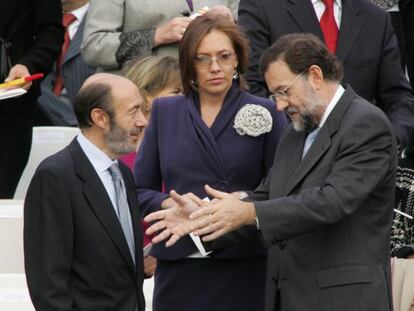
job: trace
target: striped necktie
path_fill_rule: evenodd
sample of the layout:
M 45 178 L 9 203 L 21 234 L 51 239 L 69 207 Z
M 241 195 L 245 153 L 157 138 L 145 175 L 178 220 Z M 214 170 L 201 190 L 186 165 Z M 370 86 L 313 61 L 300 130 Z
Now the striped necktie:
M 109 171 L 112 176 L 115 188 L 116 194 L 117 209 L 118 211 L 118 217 L 124 234 L 132 257 L 134 263 L 135 265 L 135 246 L 133 229 L 132 224 L 132 220 L 127 199 L 125 184 L 121 172 L 117 163 L 113 163 L 109 169 Z

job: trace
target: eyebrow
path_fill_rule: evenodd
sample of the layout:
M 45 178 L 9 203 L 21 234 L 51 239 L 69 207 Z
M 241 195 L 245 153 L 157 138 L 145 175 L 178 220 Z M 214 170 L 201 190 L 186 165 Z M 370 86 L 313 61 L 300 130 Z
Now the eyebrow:
M 217 52 L 216 53 L 216 54 L 220 54 L 226 52 L 231 52 L 235 54 L 237 53 L 233 51 L 228 49 L 224 49 L 226 50 L 221 50 Z M 207 53 L 199 52 L 200 53 L 196 53 L 196 55 L 209 55 L 207 56 L 211 55 L 211 53 Z

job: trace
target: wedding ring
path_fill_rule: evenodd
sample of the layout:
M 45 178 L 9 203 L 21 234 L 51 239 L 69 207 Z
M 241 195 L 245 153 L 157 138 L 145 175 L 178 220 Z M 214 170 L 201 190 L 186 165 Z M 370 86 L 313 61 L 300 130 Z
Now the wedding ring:
M 183 35 L 185 32 L 185 28 L 181 28 L 180 34 Z

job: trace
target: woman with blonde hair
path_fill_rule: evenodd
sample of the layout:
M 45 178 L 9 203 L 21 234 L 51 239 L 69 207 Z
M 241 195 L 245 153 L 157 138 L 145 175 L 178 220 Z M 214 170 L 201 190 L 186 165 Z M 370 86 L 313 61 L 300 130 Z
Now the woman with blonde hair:
M 131 80 L 139 89 L 145 103 L 141 107 L 144 116 L 149 119 L 153 101 L 155 98 L 164 97 L 182 94 L 182 89 L 178 62 L 175 58 L 167 56 L 163 57 L 155 56 L 149 56 L 133 61 L 127 67 L 124 76 Z M 156 262 L 155 258 L 146 254 L 144 260 L 144 272 L 147 277 L 151 277 L 155 273 Z M 135 161 L 136 151 L 120 158 L 125 163 L 132 169 Z M 148 236 L 144 235 L 144 246 L 151 242 Z M 142 226 L 145 228 L 145 224 Z
M 175 58 L 168 56 L 163 57 L 153 56 L 148 56 L 137 60 L 127 67 L 124 75 L 132 81 L 138 88 L 144 100 L 144 104 L 142 107 L 142 111 L 147 118 L 149 117 L 152 105 L 152 101 L 156 98 L 182 94 L 182 89 L 178 62 Z

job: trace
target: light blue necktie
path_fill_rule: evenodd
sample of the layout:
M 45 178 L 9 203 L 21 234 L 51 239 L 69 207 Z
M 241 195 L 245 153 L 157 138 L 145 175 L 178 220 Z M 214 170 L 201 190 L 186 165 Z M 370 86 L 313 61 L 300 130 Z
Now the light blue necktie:
M 302 157 L 302 159 L 303 159 L 313 143 L 320 129 L 320 127 L 315 128 L 313 131 L 309 133 L 305 141 Z
M 133 229 L 132 225 L 132 221 L 126 194 L 125 184 L 121 173 L 118 164 L 114 162 L 109 169 L 113 179 L 116 193 L 117 208 L 118 212 L 118 217 L 124 234 L 132 257 L 134 263 L 135 265 L 135 246 Z

